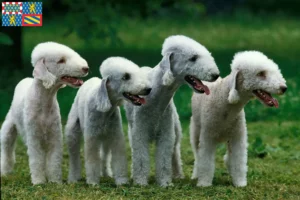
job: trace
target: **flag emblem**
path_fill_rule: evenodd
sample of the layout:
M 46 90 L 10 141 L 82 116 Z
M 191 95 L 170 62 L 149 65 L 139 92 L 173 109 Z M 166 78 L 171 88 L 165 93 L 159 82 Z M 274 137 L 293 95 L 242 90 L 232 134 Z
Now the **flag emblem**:
M 23 2 L 23 13 L 26 14 L 42 14 L 42 2 Z
M 34 14 L 36 15 L 28 14 L 29 15 L 24 14 L 22 17 L 22 26 L 42 26 L 42 15 L 40 15 Z
M 2 15 L 2 26 L 22 26 L 22 15 L 8 14 L 4 14 L 6 15 Z
M 2 2 L 2 26 L 42 26 L 42 2 Z
M 3 15 L 10 14 L 8 15 L 17 14 L 22 14 L 22 2 L 2 2 L 2 15 Z

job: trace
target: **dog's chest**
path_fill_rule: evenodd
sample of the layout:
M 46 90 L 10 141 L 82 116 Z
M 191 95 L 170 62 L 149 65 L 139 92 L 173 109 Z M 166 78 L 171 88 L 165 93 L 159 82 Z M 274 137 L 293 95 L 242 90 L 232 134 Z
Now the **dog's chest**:
M 160 108 L 159 106 L 155 107 L 148 107 L 144 106 L 146 107 L 141 107 L 136 114 L 134 120 L 134 126 L 142 126 L 145 131 L 144 134 L 148 133 L 148 135 L 149 139 L 153 141 L 160 137 L 160 134 L 164 134 L 167 131 L 172 131 L 174 126 L 174 122 L 172 117 L 174 113 L 173 114 L 174 111 L 171 106 L 168 106 L 164 108 Z
M 111 130 L 115 130 L 116 128 L 116 124 L 120 121 L 120 117 L 118 113 L 112 112 L 114 113 L 107 113 L 105 114 L 97 112 L 90 112 L 86 115 L 84 125 L 82 123 L 81 127 L 85 127 L 85 131 L 83 132 L 88 132 L 88 134 L 96 134 L 100 136 L 105 136 L 109 134 L 110 134 Z
M 59 108 L 56 104 L 49 106 L 41 106 L 43 107 L 37 106 L 30 106 L 26 107 L 24 114 L 27 116 L 24 118 L 28 118 L 27 123 L 40 125 L 39 126 L 44 129 L 49 129 L 49 126 L 51 126 L 54 124 L 61 121 L 60 120 Z
M 228 116 L 227 115 L 228 119 L 226 120 L 223 119 L 227 116 L 223 116 L 228 114 L 226 113 L 220 113 L 220 115 L 211 120 L 201 127 L 203 127 L 204 134 L 209 134 L 210 137 L 214 138 L 214 140 L 221 142 L 226 141 L 232 137 L 232 134 L 236 134 L 234 132 L 234 128 L 236 125 L 236 119 L 233 119 Z

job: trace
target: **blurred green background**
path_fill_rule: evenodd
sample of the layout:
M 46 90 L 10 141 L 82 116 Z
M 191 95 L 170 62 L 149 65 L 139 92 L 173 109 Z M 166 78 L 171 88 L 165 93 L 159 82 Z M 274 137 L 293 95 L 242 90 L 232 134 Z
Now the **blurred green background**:
M 0 121 L 3 121 L 11 103 L 14 88 L 21 79 L 32 75 L 32 67 L 30 61 L 30 54 L 35 45 L 41 42 L 50 41 L 56 41 L 67 45 L 74 49 L 88 61 L 91 71 L 88 77 L 99 76 L 99 66 L 104 59 L 110 56 L 123 56 L 142 66 L 154 66 L 161 61 L 161 46 L 166 37 L 176 34 L 181 34 L 191 37 L 207 47 L 214 57 L 223 77 L 230 73 L 230 64 L 234 54 L 239 51 L 248 50 L 258 50 L 263 52 L 277 63 L 287 81 L 288 89 L 287 93 L 283 96 L 278 97 L 280 105 L 279 109 L 267 108 L 256 100 L 252 100 L 246 107 L 247 121 L 284 120 L 300 120 L 300 114 L 300 77 L 299 59 L 300 47 L 300 19 L 298 9 L 300 5 L 300 0 L 270 0 L 266 1 L 250 0 L 190 0 L 124 1 L 120 0 L 104 1 L 55 0 L 43 2 L 43 27 L 0 27 L 0 59 L 1 64 L 0 93 L 1 100 L 0 109 Z M 182 86 L 175 96 L 175 101 L 181 120 L 188 120 L 191 114 L 190 107 L 190 100 L 192 92 L 187 86 Z M 77 90 L 70 88 L 66 88 L 57 92 L 63 121 L 65 121 Z

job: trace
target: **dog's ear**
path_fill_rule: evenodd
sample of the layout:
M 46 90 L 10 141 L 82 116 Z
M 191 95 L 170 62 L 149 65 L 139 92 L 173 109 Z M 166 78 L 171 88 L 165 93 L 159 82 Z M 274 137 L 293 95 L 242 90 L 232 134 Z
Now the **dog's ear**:
M 100 89 L 98 95 L 98 99 L 97 110 L 99 110 L 101 112 L 107 112 L 112 106 L 109 97 L 107 89 L 107 85 L 109 82 L 109 77 L 103 79 L 101 83 Z
M 163 58 L 160 64 L 160 65 L 162 68 L 164 72 L 163 79 L 162 77 L 163 81 L 163 85 L 167 86 L 172 84 L 175 80 L 175 77 L 173 76 L 171 62 L 174 56 L 174 53 L 170 52 L 172 53 L 167 53 Z
M 238 70 L 233 73 L 232 79 L 229 86 L 230 88 L 229 97 L 228 95 L 228 100 L 230 104 L 234 104 L 238 103 L 238 102 L 240 99 L 240 97 L 236 88 L 237 77 L 238 77 L 239 72 Z
M 48 89 L 53 86 L 56 80 L 56 78 L 53 74 L 48 71 L 45 65 L 45 59 L 43 58 L 39 60 L 35 64 L 33 72 L 33 77 L 38 79 L 42 81 L 45 88 Z

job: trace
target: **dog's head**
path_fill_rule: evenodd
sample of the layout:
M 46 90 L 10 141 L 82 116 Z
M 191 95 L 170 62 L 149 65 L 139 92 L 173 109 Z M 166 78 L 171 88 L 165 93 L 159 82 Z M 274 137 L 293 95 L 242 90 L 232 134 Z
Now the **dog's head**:
M 209 89 L 200 81 L 215 81 L 219 76 L 219 71 L 215 62 L 209 51 L 203 46 L 197 42 L 192 39 L 185 36 L 178 35 L 169 37 L 164 41 L 162 52 L 163 58 L 160 65 L 164 70 L 163 83 L 165 85 L 171 85 L 175 81 L 181 83 L 186 83 L 196 92 L 209 94 Z
M 270 94 L 277 94 L 282 95 L 287 89 L 286 82 L 281 73 L 278 67 L 279 66 L 262 53 L 257 51 L 245 51 L 236 54 L 232 62 L 231 67 L 232 81 L 231 79 L 230 91 L 228 99 L 230 103 L 237 103 L 240 99 L 240 94 L 243 93 L 250 96 L 255 96 L 262 102 L 266 105 L 270 107 L 278 107 L 278 101 Z
M 121 57 L 110 57 L 104 61 L 100 67 L 100 72 L 103 78 L 101 85 L 100 92 L 102 94 L 99 94 L 101 107 L 100 110 L 105 111 L 109 110 L 111 107 L 111 102 L 109 97 L 112 97 L 117 100 L 121 100 L 123 99 L 130 102 L 135 105 L 139 106 L 146 103 L 144 98 L 140 97 L 141 96 L 148 95 L 151 91 L 150 82 L 143 71 L 135 64 L 129 60 Z
M 77 77 L 82 77 L 87 75 L 89 70 L 87 62 L 80 55 L 70 48 L 64 45 L 53 42 L 45 42 L 37 45 L 34 49 L 32 53 L 32 64 L 34 68 L 33 75 L 36 78 L 41 80 L 46 89 L 58 84 L 62 85 L 66 84 L 72 87 L 80 87 L 84 82 Z

